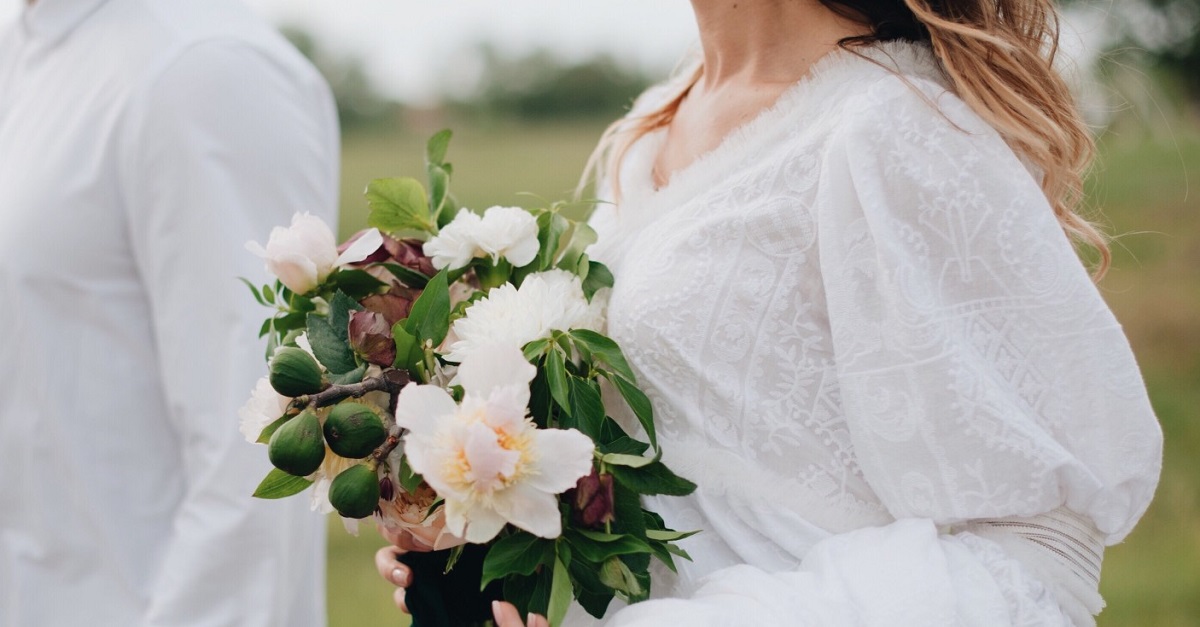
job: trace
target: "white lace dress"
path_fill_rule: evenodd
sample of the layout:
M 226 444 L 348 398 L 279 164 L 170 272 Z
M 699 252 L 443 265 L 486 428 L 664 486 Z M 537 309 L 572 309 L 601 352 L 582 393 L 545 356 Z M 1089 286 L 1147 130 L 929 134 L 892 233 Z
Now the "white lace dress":
M 1160 470 L 1161 435 L 1127 341 L 1059 227 L 1034 177 L 995 132 L 947 89 L 925 47 L 888 43 L 867 52 L 877 63 L 840 50 L 828 56 L 773 106 L 657 190 L 650 179 L 651 162 L 665 134 L 655 132 L 636 143 L 622 164 L 620 207 L 601 209 L 594 222 L 602 237 L 592 251 L 616 273 L 608 323 L 654 403 L 667 463 L 700 485 L 693 496 L 654 498 L 653 505 L 674 528 L 704 530 L 682 543 L 696 561 L 656 573 L 654 600 L 609 613 L 607 625 L 925 626 L 1088 625 L 1103 605 L 1096 588 L 1103 545 L 1121 541 L 1149 505 Z M 567 624 L 591 623 L 576 606 Z M 653 90 L 637 106 L 653 104 Z

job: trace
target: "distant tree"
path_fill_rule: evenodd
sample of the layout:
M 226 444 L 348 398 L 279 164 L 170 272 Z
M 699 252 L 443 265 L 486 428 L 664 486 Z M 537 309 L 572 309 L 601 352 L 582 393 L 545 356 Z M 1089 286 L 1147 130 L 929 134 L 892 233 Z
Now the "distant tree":
M 1200 0 L 1135 0 L 1112 4 L 1112 18 L 1120 30 L 1121 45 L 1143 50 L 1151 65 L 1164 71 L 1166 75 L 1183 86 L 1193 104 L 1200 105 Z
M 1200 0 L 1153 0 L 1153 4 L 1173 27 L 1172 29 L 1177 35 L 1162 43 L 1160 47 L 1152 52 L 1160 66 L 1169 71 L 1182 81 L 1194 103 L 1200 103 Z
M 565 63 L 546 51 L 541 51 L 519 58 L 504 58 L 488 47 L 483 50 L 485 64 L 477 95 L 467 106 L 500 117 L 534 120 L 619 116 L 650 82 L 645 75 L 623 67 L 610 57 L 601 56 L 577 63 Z
M 310 60 L 330 85 L 338 107 L 339 120 L 344 131 L 352 131 L 364 128 L 395 123 L 398 117 L 399 104 L 379 93 L 367 75 L 362 61 L 354 57 L 333 55 L 321 47 L 311 34 L 299 28 L 290 26 L 280 29 L 285 37 L 305 56 Z

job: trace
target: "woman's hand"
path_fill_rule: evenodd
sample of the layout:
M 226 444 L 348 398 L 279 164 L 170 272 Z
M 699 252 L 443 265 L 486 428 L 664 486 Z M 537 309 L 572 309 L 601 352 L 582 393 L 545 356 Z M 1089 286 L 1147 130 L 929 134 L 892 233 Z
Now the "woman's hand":
M 399 556 L 411 551 L 427 552 L 435 549 L 406 531 L 393 531 L 379 525 L 379 533 L 393 545 L 383 547 L 376 552 L 375 561 L 378 573 L 386 581 L 397 587 L 393 595 L 394 603 L 403 613 L 409 613 L 405 602 L 406 589 L 412 584 L 413 573 L 410 568 L 399 560 Z M 517 609 L 510 603 L 495 600 L 492 605 L 493 616 L 497 627 L 549 627 L 547 619 L 540 615 L 530 614 L 527 622 L 523 622 Z
M 398 588 L 393 595 L 396 606 L 403 612 L 408 613 L 404 600 L 406 588 L 412 583 L 413 573 L 408 566 L 399 561 L 399 556 L 410 551 L 418 551 L 425 552 L 433 549 L 406 531 L 393 531 L 379 525 L 378 530 L 393 546 L 384 547 L 378 550 L 375 556 L 377 570 L 382 578 Z
M 375 556 L 377 570 L 382 578 L 397 587 L 393 595 L 394 603 L 403 613 L 409 613 L 404 601 L 405 595 L 405 590 L 412 582 L 412 572 L 408 567 L 399 561 L 398 557 L 406 552 L 405 550 L 394 546 L 387 546 L 378 550 Z
M 499 601 L 493 601 L 492 605 L 494 621 L 497 627 L 549 627 L 547 619 L 541 615 L 535 614 L 529 614 L 527 622 L 522 622 L 519 612 L 511 603 Z

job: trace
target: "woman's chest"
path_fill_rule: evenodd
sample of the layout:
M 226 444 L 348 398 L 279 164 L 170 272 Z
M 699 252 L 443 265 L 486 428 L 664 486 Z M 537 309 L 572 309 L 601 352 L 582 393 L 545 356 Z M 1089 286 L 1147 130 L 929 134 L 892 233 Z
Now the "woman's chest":
M 609 332 L 637 345 L 668 345 L 693 359 L 738 362 L 753 350 L 755 342 L 777 339 L 801 327 L 823 326 L 825 310 L 817 250 L 816 190 L 820 172 L 811 144 L 720 173 L 692 190 L 677 187 L 691 183 L 685 179 L 659 192 L 635 193 L 618 210 L 618 224 L 603 236 L 615 239 L 604 251 L 617 279 L 609 310 Z

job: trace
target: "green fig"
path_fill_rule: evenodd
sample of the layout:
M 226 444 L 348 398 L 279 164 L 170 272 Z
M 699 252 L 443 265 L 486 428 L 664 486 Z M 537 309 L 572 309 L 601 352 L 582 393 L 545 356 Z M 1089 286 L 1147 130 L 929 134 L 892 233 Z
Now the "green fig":
M 287 397 L 296 397 L 321 391 L 327 383 L 323 380 L 321 367 L 313 357 L 301 348 L 284 346 L 278 349 L 269 363 L 269 382 L 276 392 Z
M 353 402 L 342 402 L 334 407 L 326 420 L 323 430 L 325 438 L 331 450 L 342 457 L 357 459 L 364 458 L 382 444 L 386 438 L 386 431 L 382 421 L 374 409 L 364 404 Z
M 377 508 L 381 493 L 378 477 L 375 470 L 366 465 L 360 464 L 349 468 L 336 476 L 330 484 L 328 497 L 330 502 L 340 515 L 346 518 L 361 519 L 372 515 Z
M 315 413 L 307 410 L 280 426 L 270 438 L 268 446 L 268 456 L 274 466 L 294 476 L 308 476 L 319 468 L 325 456 L 325 445 L 322 435 L 320 422 Z

